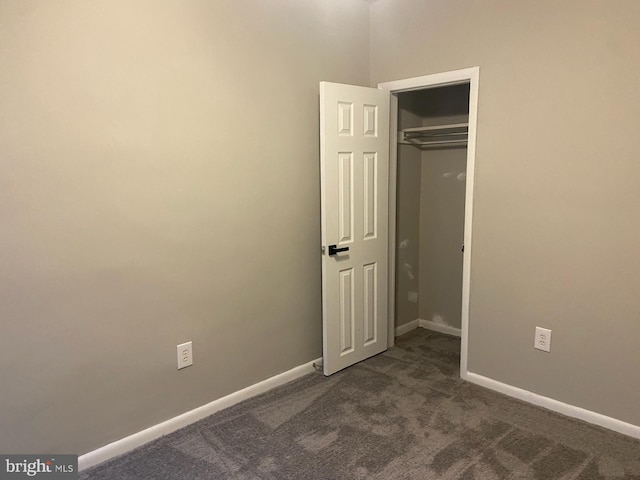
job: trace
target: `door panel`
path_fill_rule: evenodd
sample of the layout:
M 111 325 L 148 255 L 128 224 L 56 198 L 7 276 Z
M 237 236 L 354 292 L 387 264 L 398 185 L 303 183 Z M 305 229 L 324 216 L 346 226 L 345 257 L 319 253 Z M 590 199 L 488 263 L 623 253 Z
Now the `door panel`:
M 364 326 L 365 330 L 364 341 L 365 346 L 375 343 L 377 338 L 378 320 L 376 297 L 377 277 L 377 263 L 372 263 L 364 266 Z
M 363 236 L 364 240 L 376 238 L 376 228 L 378 195 L 377 184 L 377 156 L 374 151 L 373 153 L 364 153 L 364 225 Z
M 353 211 L 354 205 L 353 190 L 353 152 L 338 153 L 338 161 L 339 175 L 338 179 L 339 185 L 339 193 L 338 206 L 340 233 L 338 242 L 342 245 L 352 242 L 353 238 Z
M 323 282 L 323 351 L 325 376 L 386 350 L 387 344 L 388 261 L 389 92 L 382 90 L 323 82 L 320 84 L 321 124 L 321 210 L 323 253 L 322 262 Z M 330 256 L 329 245 L 344 250 Z

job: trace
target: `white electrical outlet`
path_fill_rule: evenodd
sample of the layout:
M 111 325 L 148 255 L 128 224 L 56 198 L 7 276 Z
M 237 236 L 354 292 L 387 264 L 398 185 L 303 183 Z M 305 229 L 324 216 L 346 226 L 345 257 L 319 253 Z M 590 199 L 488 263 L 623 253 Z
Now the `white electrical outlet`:
M 177 365 L 178 369 L 181 369 L 193 365 L 193 357 L 192 342 L 190 341 L 182 344 L 177 345 Z
M 539 327 L 536 327 L 535 333 L 534 348 L 540 350 L 547 352 L 550 352 L 551 346 L 551 336 L 552 332 L 551 330 Z

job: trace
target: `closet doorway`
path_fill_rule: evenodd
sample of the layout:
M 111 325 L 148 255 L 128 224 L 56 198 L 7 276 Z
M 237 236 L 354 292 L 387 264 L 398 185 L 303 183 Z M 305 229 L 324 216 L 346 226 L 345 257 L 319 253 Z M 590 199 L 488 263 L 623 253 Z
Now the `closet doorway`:
M 326 376 L 392 347 L 397 327 L 406 328 L 411 323 L 432 328 L 459 328 L 461 339 L 461 377 L 466 379 L 469 318 L 470 263 L 476 126 L 479 68 L 466 69 L 380 84 L 375 88 L 320 82 L 320 146 L 323 336 L 323 369 Z M 446 223 L 457 224 L 457 230 L 446 239 L 440 236 Z M 420 256 L 420 243 L 445 247 L 441 252 L 432 249 Z M 446 185 L 455 187 L 458 197 L 446 204 Z M 431 155 L 437 151 L 442 169 L 433 171 L 424 162 L 438 164 Z M 422 270 L 433 274 L 421 280 L 421 260 L 428 263 Z M 407 171 L 412 159 L 418 162 L 416 169 Z M 413 249 L 411 259 L 404 258 Z M 429 221 L 427 213 L 437 221 Z
M 461 377 L 466 379 L 469 321 L 470 264 L 472 237 L 473 193 L 479 68 L 467 69 L 379 84 L 379 88 L 389 90 L 391 94 L 390 122 L 389 257 L 388 347 L 393 345 L 395 336 L 418 326 L 461 336 Z

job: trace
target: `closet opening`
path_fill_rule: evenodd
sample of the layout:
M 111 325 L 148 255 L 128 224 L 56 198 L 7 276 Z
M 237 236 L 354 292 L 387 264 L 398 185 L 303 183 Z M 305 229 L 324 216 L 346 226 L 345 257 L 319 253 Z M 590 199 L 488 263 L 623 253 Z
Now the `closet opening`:
M 394 338 L 415 328 L 421 327 L 461 337 L 461 377 L 466 379 L 468 339 L 471 237 L 478 81 L 478 68 L 457 71 L 379 84 L 391 92 L 390 211 L 389 260 L 390 273 L 389 316 L 389 346 L 393 345 Z
M 407 92 L 398 94 L 398 116 L 396 202 L 396 263 L 395 306 L 396 334 L 403 331 L 403 326 L 418 322 L 419 326 L 459 336 L 461 331 L 462 283 L 467 144 L 469 103 L 469 83 Z

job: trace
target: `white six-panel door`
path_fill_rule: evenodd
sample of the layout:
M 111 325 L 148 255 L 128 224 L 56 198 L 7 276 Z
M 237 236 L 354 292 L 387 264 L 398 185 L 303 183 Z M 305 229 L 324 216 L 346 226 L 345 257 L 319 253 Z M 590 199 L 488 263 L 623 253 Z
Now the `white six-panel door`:
M 329 375 L 387 349 L 388 256 L 389 108 L 389 91 L 363 87 L 321 82 L 320 88 L 321 162 L 321 209 L 323 254 L 322 260 L 323 314 L 323 356 L 324 374 Z

